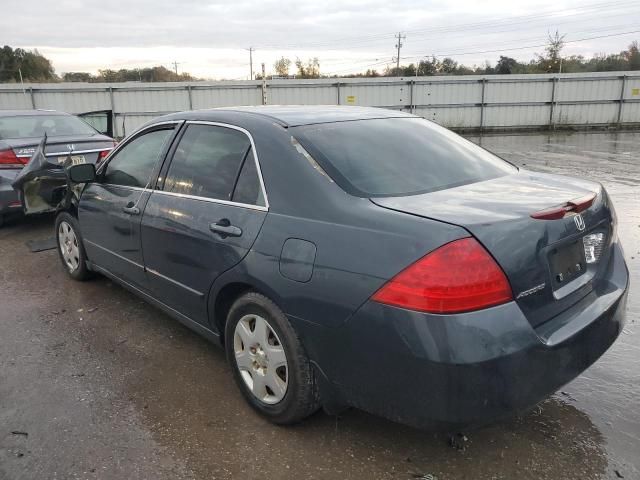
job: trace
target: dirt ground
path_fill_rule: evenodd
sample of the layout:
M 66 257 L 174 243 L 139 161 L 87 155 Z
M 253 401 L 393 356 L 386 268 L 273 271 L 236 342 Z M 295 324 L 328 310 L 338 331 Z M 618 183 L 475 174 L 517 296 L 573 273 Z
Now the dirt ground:
M 105 278 L 76 284 L 65 275 L 54 249 L 32 254 L 24 243 L 28 240 L 52 236 L 52 217 L 33 218 L 7 225 L 0 233 L 0 480 L 81 479 L 305 479 L 530 479 L 640 479 L 640 207 L 640 133 L 494 136 L 472 139 L 516 164 L 531 169 L 586 177 L 602 182 L 611 194 L 618 212 L 619 230 L 632 278 L 627 326 L 615 345 L 588 371 L 526 415 L 466 434 L 462 449 L 452 448 L 444 435 L 414 430 L 351 409 L 339 418 L 319 413 L 296 427 L 276 427 L 261 419 L 245 404 L 232 379 L 222 351 Z

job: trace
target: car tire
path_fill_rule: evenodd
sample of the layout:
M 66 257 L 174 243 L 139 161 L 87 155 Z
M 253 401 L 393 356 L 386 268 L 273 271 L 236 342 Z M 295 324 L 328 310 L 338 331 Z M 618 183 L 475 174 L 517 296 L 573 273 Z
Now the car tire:
M 79 226 L 77 219 L 72 215 L 67 212 L 62 212 L 56 217 L 55 226 L 55 235 L 58 253 L 62 263 L 69 275 L 75 280 L 82 281 L 89 279 L 91 276 L 91 272 L 87 267 L 87 259 Z
M 313 368 L 298 337 L 284 314 L 277 305 L 264 295 L 254 292 L 244 294 L 235 301 L 230 309 L 225 327 L 225 341 L 227 358 L 232 368 L 234 378 L 247 402 L 258 412 L 273 423 L 284 425 L 297 423 L 319 409 L 319 396 Z M 267 331 L 266 335 L 260 335 L 259 331 Z M 252 322 L 255 330 L 251 331 Z

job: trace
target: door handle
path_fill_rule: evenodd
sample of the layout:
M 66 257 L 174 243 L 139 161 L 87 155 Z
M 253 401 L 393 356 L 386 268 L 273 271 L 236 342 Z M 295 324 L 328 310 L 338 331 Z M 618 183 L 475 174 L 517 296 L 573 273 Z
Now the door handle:
M 140 213 L 140 209 L 132 202 L 130 202 L 122 209 L 124 213 L 131 215 L 139 215 Z
M 234 237 L 238 237 L 242 235 L 242 229 L 229 223 L 231 222 L 227 219 L 223 219 L 215 223 L 210 223 L 209 228 L 212 232 L 217 233 L 223 238 L 225 238 L 228 236 Z

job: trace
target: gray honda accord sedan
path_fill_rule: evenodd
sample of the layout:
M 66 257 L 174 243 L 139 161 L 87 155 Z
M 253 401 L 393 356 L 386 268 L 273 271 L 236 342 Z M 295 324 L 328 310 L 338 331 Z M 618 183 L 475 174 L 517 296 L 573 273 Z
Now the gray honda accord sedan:
M 383 109 L 348 107 L 280 107 L 222 108 L 173 114 L 151 121 L 121 143 L 97 170 L 90 164 L 68 167 L 69 184 L 76 193 L 60 204 L 56 231 L 62 263 L 72 277 L 82 281 L 95 271 L 113 279 L 212 341 L 224 347 L 238 387 L 251 406 L 274 423 L 285 424 L 299 421 L 323 406 L 330 413 L 351 406 L 417 427 L 432 428 L 480 424 L 532 406 L 584 371 L 609 348 L 623 329 L 628 273 L 616 231 L 615 211 L 604 187 L 596 182 L 522 170 L 442 127 L 412 115 Z

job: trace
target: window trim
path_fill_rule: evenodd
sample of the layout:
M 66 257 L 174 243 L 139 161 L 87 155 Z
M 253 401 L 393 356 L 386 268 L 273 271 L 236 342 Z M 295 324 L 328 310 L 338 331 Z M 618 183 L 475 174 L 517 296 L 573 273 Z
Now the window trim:
M 179 125 L 184 123 L 184 120 L 173 120 L 169 121 L 166 121 L 155 123 L 146 127 L 141 128 L 119 143 L 112 149 L 107 160 L 99 165 L 96 172 L 98 177 L 102 176 L 109 163 L 113 160 L 120 150 L 137 138 L 160 127 L 173 124 L 174 125 Z M 97 182 L 103 185 L 107 185 L 118 186 L 128 188 L 135 188 L 143 190 L 143 187 L 132 187 L 120 185 Z M 171 141 L 172 143 L 176 133 L 181 128 L 178 126 L 176 129 L 174 126 L 174 135 Z M 164 157 L 160 160 L 164 161 Z
M 203 125 L 227 128 L 242 132 L 247 136 L 250 142 L 256 168 L 260 185 L 265 202 L 265 206 L 235 202 L 231 200 L 216 199 L 208 197 L 198 196 L 173 192 L 169 192 L 159 189 L 152 189 L 153 193 L 209 202 L 252 209 L 266 212 L 269 211 L 269 203 L 262 173 L 254 140 L 250 132 L 244 128 L 234 125 L 221 122 L 198 120 L 186 120 L 184 131 L 190 125 Z M 167 166 L 167 173 L 174 158 L 172 153 Z M 239 170 L 237 176 L 241 173 Z

